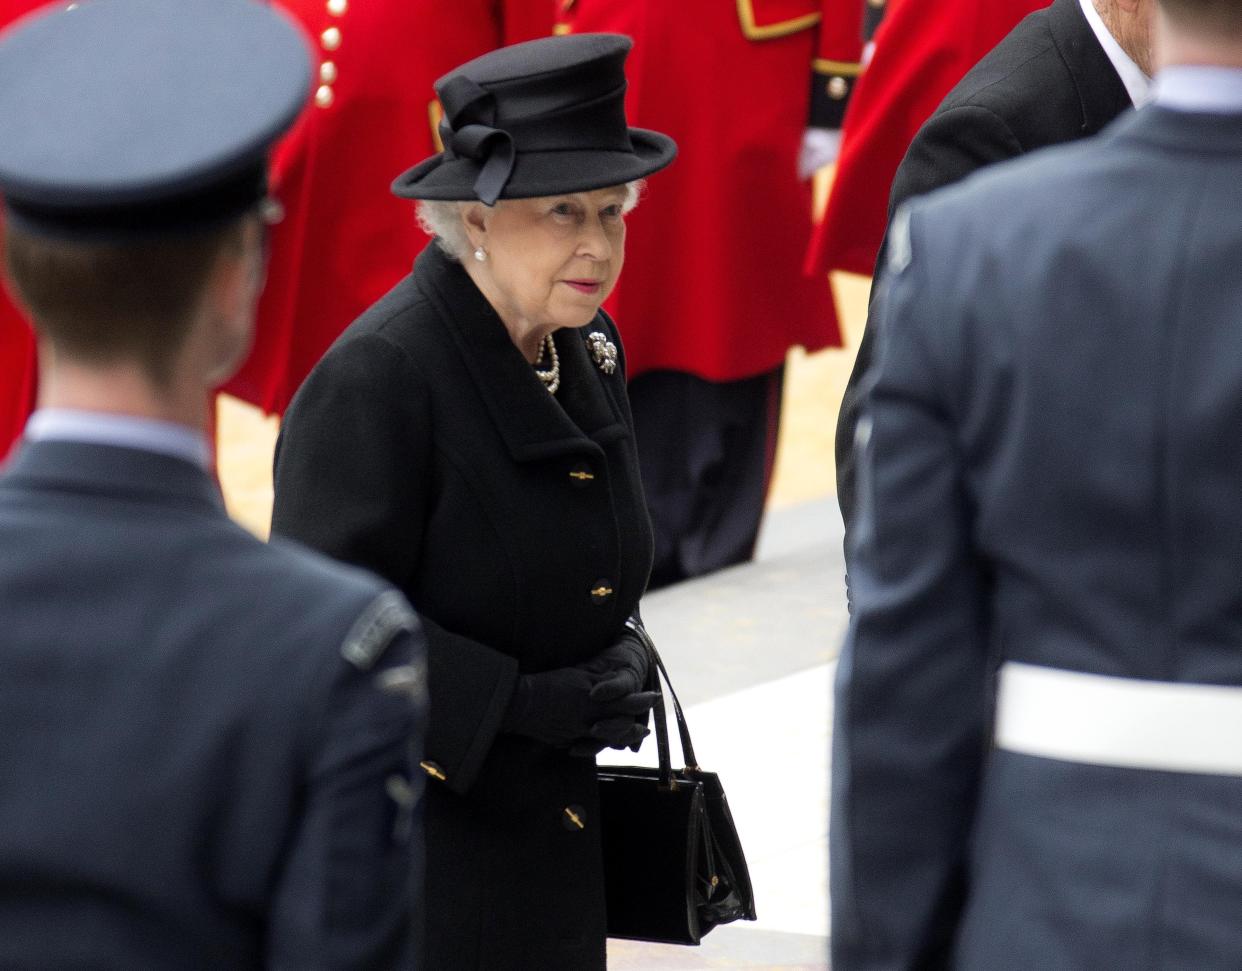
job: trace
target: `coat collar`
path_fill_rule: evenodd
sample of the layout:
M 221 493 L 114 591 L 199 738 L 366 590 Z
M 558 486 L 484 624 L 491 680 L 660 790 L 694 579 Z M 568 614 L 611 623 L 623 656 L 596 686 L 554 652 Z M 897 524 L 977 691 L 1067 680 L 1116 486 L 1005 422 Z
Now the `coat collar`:
M 1242 115 L 1189 112 L 1176 110 L 1153 104 L 1122 117 L 1108 129 L 1107 137 L 1122 139 L 1135 139 L 1170 150 L 1200 154 L 1222 154 L 1236 158 L 1242 155 Z
M 43 491 L 58 491 L 117 498 L 133 498 L 161 503 L 197 506 L 204 512 L 225 516 L 223 500 L 216 484 L 211 477 L 190 462 L 167 455 L 127 447 L 57 440 L 23 442 L 0 475 L 0 483 Z
M 630 434 L 615 398 L 604 388 L 605 376 L 595 367 L 585 343 L 586 335 L 596 329 L 612 334 L 600 315 L 586 328 L 560 330 L 553 335 L 560 356 L 561 386 L 555 398 L 548 393 L 509 336 L 501 320 L 462 267 L 442 253 L 436 245 L 428 245 L 415 263 L 414 280 L 435 307 L 441 322 L 450 335 L 494 423 L 515 461 L 528 461 L 566 454 L 598 451 L 603 446 Z M 619 371 L 611 379 L 622 381 Z
M 1128 92 L 1084 15 L 1078 0 L 1056 0 L 1048 9 L 1048 26 L 1055 45 L 1075 84 L 1083 115 L 1082 135 L 1095 134 L 1124 111 L 1133 107 Z

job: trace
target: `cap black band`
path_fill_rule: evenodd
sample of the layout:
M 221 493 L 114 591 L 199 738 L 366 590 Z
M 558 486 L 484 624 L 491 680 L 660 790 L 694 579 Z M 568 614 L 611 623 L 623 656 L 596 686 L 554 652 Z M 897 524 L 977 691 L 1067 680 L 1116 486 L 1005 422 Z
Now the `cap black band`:
M 155 236 L 196 233 L 219 227 L 253 209 L 268 193 L 265 160 L 246 168 L 236 175 L 213 183 L 205 189 L 156 201 L 125 205 L 66 208 L 28 202 L 12 197 L 6 198 L 6 207 L 12 224 L 31 234 L 87 242 L 103 240 L 121 242 Z

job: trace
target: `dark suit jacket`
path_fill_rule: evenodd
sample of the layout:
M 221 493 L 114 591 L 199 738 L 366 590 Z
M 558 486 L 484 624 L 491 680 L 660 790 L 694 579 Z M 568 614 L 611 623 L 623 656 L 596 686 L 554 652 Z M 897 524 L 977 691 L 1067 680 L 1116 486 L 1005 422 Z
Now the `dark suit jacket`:
M 543 671 L 585 661 L 618 640 L 646 585 L 652 551 L 621 364 L 610 376 L 595 367 L 584 340 L 594 330 L 621 344 L 611 322 L 602 314 L 586 328 L 556 332 L 563 381 L 555 399 L 544 388 L 464 269 L 432 246 L 421 254 L 412 273 L 346 331 L 300 389 L 286 418 L 277 451 L 273 529 L 349 562 L 366 566 L 399 585 L 422 614 L 429 630 L 431 714 L 426 755 L 443 779 L 430 783 L 427 803 L 430 968 L 603 968 L 604 908 L 595 763 L 522 737 L 498 733 L 518 673 Z M 587 822 L 584 830 L 572 825 L 565 808 Z
M 1031 13 L 962 79 L 917 133 L 893 180 L 888 217 L 905 201 L 960 180 L 985 166 L 1017 157 L 1027 152 L 1095 134 L 1131 105 L 1130 97 L 1082 12 L 1079 0 L 1055 0 L 1050 7 Z M 848 531 L 854 516 L 855 462 L 854 439 L 864 375 L 873 357 L 873 327 L 867 323 L 843 398 L 835 441 L 838 499 Z M 884 271 L 886 246 L 881 248 L 871 292 L 876 294 Z M 1003 207 L 996 218 L 1005 218 Z
M 1099 138 L 1033 155 L 918 201 L 892 224 L 890 278 L 875 307 L 880 351 L 863 411 L 858 517 L 850 563 L 855 610 L 840 673 L 832 851 L 833 971 L 867 969 L 1242 968 L 1242 778 L 1088 765 L 989 750 L 991 671 L 997 660 L 1133 678 L 1242 686 L 1242 515 L 1242 450 L 1236 446 L 1242 422 L 1242 116 L 1190 115 L 1150 106 L 1126 116 Z
M 421 825 L 409 799 L 395 804 L 390 788 L 413 773 L 411 744 L 420 749 L 423 703 L 375 688 L 374 675 L 398 667 L 423 673 L 423 643 L 408 604 L 370 577 L 284 543 L 265 545 L 228 520 L 213 482 L 198 469 L 177 459 L 127 448 L 48 441 L 24 445 L 0 479 L 0 967 L 27 969 L 412 967 L 421 859 Z M 417 798 L 422 773 L 407 795 Z

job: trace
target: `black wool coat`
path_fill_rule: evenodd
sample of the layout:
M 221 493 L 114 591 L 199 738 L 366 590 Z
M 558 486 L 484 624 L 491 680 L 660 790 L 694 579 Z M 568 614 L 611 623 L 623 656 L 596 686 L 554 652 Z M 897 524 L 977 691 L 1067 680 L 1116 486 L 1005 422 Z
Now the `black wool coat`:
M 603 968 L 605 920 L 595 764 L 532 740 L 498 733 L 517 675 L 583 662 L 616 641 L 645 588 L 653 552 L 626 396 L 623 357 L 612 375 L 596 366 L 585 339 L 598 331 L 620 348 L 619 335 L 602 312 L 588 327 L 555 333 L 563 381 L 556 396 L 549 395 L 465 270 L 432 245 L 419 257 L 413 272 L 345 331 L 299 390 L 284 421 L 276 456 L 273 531 L 374 571 L 402 589 L 424 618 L 429 641 L 431 712 L 427 740 L 427 967 L 434 969 Z
M 1078 0 L 1056 0 L 1050 6 L 1029 14 L 955 86 L 917 133 L 894 178 L 890 194 L 889 219 L 904 202 L 959 181 L 986 166 L 1016 158 L 1028 152 L 1096 134 L 1133 104 L 1125 87 L 1083 13 Z M 865 373 L 873 360 L 874 327 L 867 324 L 842 402 L 835 442 L 839 504 L 848 530 L 854 518 L 856 457 L 854 443 Z M 873 283 L 873 296 L 878 290 L 886 259 L 886 247 L 881 248 Z

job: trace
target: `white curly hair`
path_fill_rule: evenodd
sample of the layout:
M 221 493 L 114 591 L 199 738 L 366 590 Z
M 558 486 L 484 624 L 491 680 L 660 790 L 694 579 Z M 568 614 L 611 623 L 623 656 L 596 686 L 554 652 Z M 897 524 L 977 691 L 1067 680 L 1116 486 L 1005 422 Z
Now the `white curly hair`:
M 421 200 L 417 202 L 416 213 L 419 225 L 449 257 L 460 262 L 466 258 L 472 251 L 460 213 L 463 206 L 472 203 L 459 201 Z M 625 184 L 626 195 L 622 203 L 622 215 L 628 214 L 637 206 L 646 181 L 640 179 Z M 499 200 L 496 205 L 504 205 L 506 200 Z

